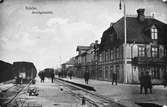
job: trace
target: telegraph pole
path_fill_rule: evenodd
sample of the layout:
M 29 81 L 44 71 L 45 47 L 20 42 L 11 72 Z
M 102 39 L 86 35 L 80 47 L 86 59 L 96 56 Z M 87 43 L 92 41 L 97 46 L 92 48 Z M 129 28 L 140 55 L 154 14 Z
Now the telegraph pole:
M 124 82 L 127 83 L 128 82 L 127 75 L 127 57 L 126 53 L 127 39 L 127 29 L 126 16 L 126 5 L 125 0 L 120 0 L 120 10 L 121 8 L 121 1 L 123 1 L 123 7 L 124 11 L 123 9 L 124 19 L 124 46 L 123 44 L 124 48 Z

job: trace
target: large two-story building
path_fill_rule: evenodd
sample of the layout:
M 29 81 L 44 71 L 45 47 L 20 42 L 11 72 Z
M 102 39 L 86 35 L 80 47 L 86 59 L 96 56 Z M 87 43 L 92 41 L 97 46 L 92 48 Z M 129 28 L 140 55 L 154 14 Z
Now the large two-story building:
M 97 75 L 96 75 L 98 71 L 97 68 L 98 67 L 97 64 L 98 59 L 97 61 L 98 56 L 97 52 L 98 46 L 99 45 L 97 40 L 96 42 L 95 40 L 95 43 L 92 43 L 88 46 L 77 46 L 78 55 L 75 58 L 75 69 L 76 69 L 75 73 L 77 77 L 83 77 L 85 71 L 89 71 L 90 75 L 90 76 L 92 79 L 96 79 L 97 77 Z
M 77 69 L 76 73 L 77 71 L 76 75 L 77 73 L 77 77 L 81 77 L 82 78 L 84 74 L 84 73 L 86 70 L 87 69 L 86 66 L 87 57 L 86 56 L 87 52 L 90 48 L 90 46 L 77 46 L 76 52 L 77 50 L 78 54 L 75 58 L 76 60 L 75 66 Z
M 126 16 L 127 36 L 127 40 L 125 45 L 124 41 L 125 37 L 124 30 L 124 17 L 123 17 L 115 23 L 110 26 L 107 30 L 105 30 L 101 39 L 99 59 L 99 72 L 101 72 L 101 78 L 105 80 L 111 80 L 112 78 L 112 73 L 115 69 L 118 75 L 118 80 L 119 82 L 128 83 L 135 83 L 139 82 L 139 77 L 141 72 L 145 72 L 148 70 L 152 77 L 154 83 L 158 83 L 162 81 L 163 77 L 163 73 L 167 71 L 167 24 L 164 23 L 152 17 L 145 16 L 144 13 L 145 9 L 138 9 L 137 12 L 137 16 Z
M 76 76 L 83 77 L 84 72 L 87 70 L 91 73 L 91 78 L 96 79 L 103 80 L 112 81 L 112 72 L 117 71 L 118 81 L 122 83 L 139 83 L 139 79 L 141 72 L 145 72 L 148 71 L 152 77 L 153 83 L 161 83 L 163 79 L 164 72 L 167 72 L 167 24 L 164 23 L 150 16 L 145 16 L 144 11 L 146 9 L 137 9 L 137 15 L 131 16 L 126 15 L 126 43 L 125 40 L 125 32 L 124 23 L 125 21 L 123 17 L 116 22 L 111 24 L 110 27 L 103 32 L 100 45 L 97 41 L 89 46 L 78 46 L 77 48 L 78 54 L 75 58 Z

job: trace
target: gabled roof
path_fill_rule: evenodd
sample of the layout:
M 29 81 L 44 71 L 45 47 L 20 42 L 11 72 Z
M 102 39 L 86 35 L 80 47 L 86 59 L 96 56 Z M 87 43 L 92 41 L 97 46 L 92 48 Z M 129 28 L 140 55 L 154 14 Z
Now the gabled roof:
M 87 50 L 91 47 L 89 46 L 77 46 L 76 52 L 77 51 L 83 50 Z
M 112 40 L 115 40 L 116 35 L 115 37 L 116 33 L 113 28 L 112 26 L 108 28 L 108 29 L 103 32 L 103 37 L 102 35 L 100 46 L 100 50 L 103 49 L 107 49 L 111 47 L 111 46 L 115 44 L 112 43 L 116 43 Z
M 149 29 L 154 25 L 157 27 L 158 31 L 158 43 L 163 44 L 167 44 L 167 24 L 164 23 L 160 21 L 150 17 L 146 17 L 144 21 L 145 22 L 141 22 L 136 18 L 138 17 L 126 17 L 127 31 L 127 43 L 134 43 L 132 42 L 139 43 L 150 43 L 152 41 L 151 37 L 151 33 Z M 111 48 L 116 45 L 118 45 L 124 42 L 124 17 L 123 17 L 115 23 L 106 30 L 104 32 L 102 36 L 101 41 L 100 48 L 104 48 L 103 49 L 107 48 Z
M 134 41 L 140 43 L 149 43 L 151 40 L 151 36 L 148 34 L 147 34 L 149 30 L 145 30 L 147 29 L 153 25 L 155 25 L 157 27 L 158 31 L 158 35 L 159 41 L 157 42 L 162 43 L 167 43 L 167 36 L 164 35 L 167 35 L 167 24 L 164 23 L 160 21 L 153 18 L 145 18 L 144 22 L 140 22 L 136 17 L 128 17 L 126 18 L 127 26 L 127 42 L 132 42 Z M 114 24 L 113 25 L 114 30 L 116 31 L 117 35 L 120 40 L 124 41 L 124 17 L 123 17 Z

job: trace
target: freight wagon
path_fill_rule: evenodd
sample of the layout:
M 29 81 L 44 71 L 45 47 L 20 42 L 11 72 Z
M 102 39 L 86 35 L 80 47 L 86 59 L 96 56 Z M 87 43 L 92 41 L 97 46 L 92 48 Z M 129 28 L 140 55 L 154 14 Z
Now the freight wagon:
M 33 63 L 31 62 L 14 62 L 12 66 L 12 72 L 15 74 L 16 80 L 19 80 L 15 82 L 20 83 L 29 83 L 32 79 L 34 83 L 34 78 L 36 77 L 37 71 Z

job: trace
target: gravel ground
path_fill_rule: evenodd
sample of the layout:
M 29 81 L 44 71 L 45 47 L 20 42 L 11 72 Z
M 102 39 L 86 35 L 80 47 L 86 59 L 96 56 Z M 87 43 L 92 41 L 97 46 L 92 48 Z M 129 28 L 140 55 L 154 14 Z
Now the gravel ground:
M 112 83 L 110 82 L 104 81 L 90 80 L 88 85 L 91 86 L 93 86 L 96 90 L 97 93 L 103 95 L 112 99 L 112 100 L 129 107 L 133 107 L 138 106 L 134 104 L 137 102 L 144 103 L 153 103 L 161 105 L 167 105 L 167 89 L 160 85 L 157 85 L 153 86 L 153 93 L 151 94 L 143 95 L 145 94 L 140 94 L 140 89 L 139 85 L 124 84 L 112 85 Z M 83 79 L 74 78 L 71 80 L 67 78 L 66 80 L 67 80 L 83 84 L 85 84 Z

